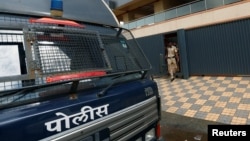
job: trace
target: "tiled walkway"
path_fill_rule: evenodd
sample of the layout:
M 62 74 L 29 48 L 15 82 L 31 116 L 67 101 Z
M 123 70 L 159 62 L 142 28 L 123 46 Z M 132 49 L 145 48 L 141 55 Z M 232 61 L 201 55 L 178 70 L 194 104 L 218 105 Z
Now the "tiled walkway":
M 177 78 L 172 82 L 166 77 L 159 77 L 154 79 L 158 85 L 160 94 L 162 97 L 162 110 L 167 112 L 174 113 L 185 116 L 208 120 L 226 124 L 250 124 L 250 77 L 211 77 L 205 76 L 203 77 L 195 76 L 188 79 L 181 79 Z

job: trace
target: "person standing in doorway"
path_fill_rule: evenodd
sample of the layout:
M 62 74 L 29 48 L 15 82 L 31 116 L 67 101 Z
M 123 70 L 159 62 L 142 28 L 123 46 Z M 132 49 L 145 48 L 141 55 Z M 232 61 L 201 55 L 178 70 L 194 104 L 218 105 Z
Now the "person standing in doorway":
M 167 50 L 166 48 L 167 54 L 166 52 L 165 58 L 167 61 L 168 67 L 168 71 L 170 75 L 170 81 L 172 82 L 175 78 L 175 74 L 178 68 L 177 64 L 177 60 L 179 62 L 178 50 L 176 46 L 171 42 L 170 41 L 167 45 Z

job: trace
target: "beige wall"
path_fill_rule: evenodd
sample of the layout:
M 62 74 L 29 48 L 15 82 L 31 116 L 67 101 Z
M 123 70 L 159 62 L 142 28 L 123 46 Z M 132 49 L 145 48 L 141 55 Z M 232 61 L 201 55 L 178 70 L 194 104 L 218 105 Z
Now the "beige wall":
M 250 2 L 249 0 L 245 0 L 245 1 L 229 5 L 227 5 L 223 7 L 213 9 L 182 17 L 177 18 L 175 19 L 162 22 L 151 25 L 144 26 L 140 28 L 135 29 L 131 30 L 136 38 L 141 37 L 148 36 L 156 34 L 169 32 L 178 30 L 179 29 L 188 29 L 196 27 L 209 25 L 213 24 L 226 22 L 245 18 L 250 18 Z

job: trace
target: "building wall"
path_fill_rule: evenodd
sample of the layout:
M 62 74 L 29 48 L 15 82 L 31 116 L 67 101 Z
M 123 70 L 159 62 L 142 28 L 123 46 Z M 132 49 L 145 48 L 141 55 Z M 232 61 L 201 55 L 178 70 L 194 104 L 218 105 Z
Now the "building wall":
M 164 60 L 164 39 L 168 39 L 174 35 L 176 37 L 180 55 L 180 69 L 181 71 L 176 74 L 179 76 L 186 79 L 190 76 L 199 75 L 216 75 L 225 76 L 250 75 L 250 39 L 249 41 L 250 33 L 250 19 L 244 19 L 235 21 L 219 24 L 211 25 L 203 27 L 190 29 L 186 30 L 179 30 L 174 33 L 176 34 L 171 33 L 161 34 L 138 38 L 137 38 L 139 43 L 144 51 L 146 55 L 149 59 L 152 66 L 151 74 L 158 75 L 167 75 L 167 66 Z
M 250 39 L 249 41 L 250 33 L 250 14 L 249 10 L 250 4 L 250 0 L 245 0 L 240 2 L 200 12 L 190 15 L 184 16 L 150 25 L 139 27 L 141 28 L 132 29 L 134 36 L 139 40 L 139 44 L 141 44 L 143 49 L 150 61 L 153 67 L 151 73 L 156 75 L 165 73 L 168 73 L 161 70 L 167 65 L 159 59 L 164 52 L 162 49 L 164 48 L 163 37 L 174 32 L 177 33 L 177 36 L 180 47 L 181 56 L 181 74 L 183 78 L 187 78 L 191 75 L 244 75 L 250 75 L 250 66 L 249 68 L 250 60 Z
M 111 0 L 110 5 L 110 6 L 117 17 L 119 21 L 125 22 L 125 23 L 142 18 L 146 16 L 151 15 L 155 13 L 161 12 L 167 9 L 169 9 L 175 7 L 179 5 L 184 4 L 190 1 L 195 1 L 193 0 Z
M 228 22 L 241 19 L 250 18 L 250 12 L 249 12 L 250 2 L 249 0 L 245 0 L 247 1 L 244 1 L 228 5 L 217 8 L 204 11 L 200 12 L 194 14 L 181 17 L 170 20 L 165 21 L 153 24 L 153 25 L 144 26 L 136 29 L 132 29 L 133 35 L 137 38 L 158 34 L 170 32 L 179 30 L 180 29 L 188 29 L 211 25 L 215 24 Z
M 137 38 L 137 40 L 142 49 L 149 60 L 150 64 L 152 65 L 152 69 L 150 70 L 150 74 L 155 75 L 167 74 L 166 73 L 166 69 L 167 69 L 165 64 L 164 55 L 164 42 L 163 35 L 152 35 L 147 37 Z
M 187 56 L 189 72 L 190 75 L 227 75 L 225 76 L 231 75 L 235 76 L 236 75 L 250 75 L 250 39 L 249 41 L 250 33 L 250 19 L 241 20 L 220 24 L 193 29 L 186 31 L 186 35 Z

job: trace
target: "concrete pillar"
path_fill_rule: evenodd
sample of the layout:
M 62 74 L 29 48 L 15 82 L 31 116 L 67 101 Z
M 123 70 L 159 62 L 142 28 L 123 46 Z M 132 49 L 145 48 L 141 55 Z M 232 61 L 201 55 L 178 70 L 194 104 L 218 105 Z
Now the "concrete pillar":
M 183 3 L 182 2 L 178 0 L 160 0 L 154 3 L 154 13 L 156 13 L 161 12 L 165 10 L 179 5 Z
M 129 17 L 128 13 L 126 13 L 122 15 L 122 21 L 127 22 L 129 22 Z
M 164 8 L 167 9 L 168 9 L 179 5 L 184 4 L 184 3 L 178 0 L 176 1 L 177 0 L 171 1 L 167 1 L 165 0 L 165 1 L 164 5 L 165 3 Z
M 157 13 L 165 10 L 164 7 L 164 0 L 160 0 L 154 3 L 154 13 Z
M 122 18 L 123 16 L 123 19 L 124 22 L 128 22 L 134 20 L 135 20 L 136 16 L 135 18 L 135 13 L 134 12 L 131 12 L 123 14 Z

